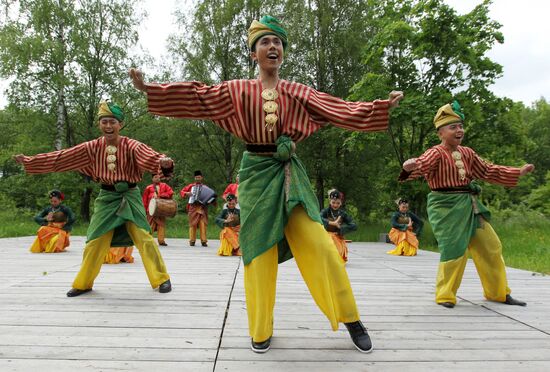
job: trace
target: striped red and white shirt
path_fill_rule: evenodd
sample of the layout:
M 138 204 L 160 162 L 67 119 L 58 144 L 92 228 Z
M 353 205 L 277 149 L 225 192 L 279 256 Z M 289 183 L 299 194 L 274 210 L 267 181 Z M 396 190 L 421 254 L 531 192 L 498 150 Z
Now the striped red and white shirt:
M 416 159 L 418 168 L 412 172 L 406 177 L 401 180 L 410 180 L 424 176 L 432 190 L 446 188 L 460 188 L 468 185 L 472 180 L 479 179 L 492 183 L 510 187 L 516 186 L 520 175 L 520 168 L 505 166 L 491 164 L 477 155 L 474 150 L 468 147 L 458 146 L 457 151 L 460 152 L 465 171 L 465 179 L 461 180 L 459 174 L 458 169 L 452 156 L 451 151 L 444 146 L 440 144 L 429 149 Z
M 96 182 L 111 185 L 120 181 L 135 183 L 139 182 L 146 171 L 155 174 L 160 173 L 160 167 L 159 160 L 166 156 L 155 151 L 148 146 L 136 140 L 121 136 L 116 155 L 116 168 L 114 172 L 107 169 L 107 154 L 106 149 L 107 145 L 104 137 L 82 143 L 73 147 L 57 151 L 30 156 L 25 156 L 23 164 L 27 173 L 34 174 L 69 171 L 77 171 L 91 177 Z
M 321 92 L 299 83 L 280 80 L 276 88 L 279 95 L 276 101 L 278 105 L 277 115 L 279 119 L 276 126 L 271 132 L 265 128 L 265 114 L 263 110 L 262 85 L 260 80 L 230 80 L 217 85 L 209 86 L 199 82 L 185 82 L 147 85 L 149 112 L 158 115 L 180 118 L 210 120 L 223 129 L 233 134 L 248 144 L 273 144 L 280 135 L 286 135 L 296 142 L 303 140 L 328 123 L 345 129 L 357 131 L 383 131 L 387 129 L 389 117 L 389 100 L 379 100 L 372 102 L 348 102 Z

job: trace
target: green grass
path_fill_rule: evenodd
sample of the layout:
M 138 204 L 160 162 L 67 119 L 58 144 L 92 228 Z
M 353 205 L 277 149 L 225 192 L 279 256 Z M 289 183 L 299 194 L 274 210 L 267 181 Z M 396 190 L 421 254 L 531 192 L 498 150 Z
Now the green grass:
M 493 218 L 492 223 L 503 245 L 503 253 L 507 266 L 542 273 L 550 276 L 550 219 L 531 211 L 522 211 L 514 213 L 506 212 L 495 213 Z M 0 211 L 0 238 L 35 235 L 38 227 L 33 220 L 33 212 L 20 210 L 16 213 L 5 211 Z M 389 221 L 385 222 L 370 222 L 360 223 L 358 231 L 348 234 L 347 238 L 356 241 L 378 241 L 379 233 L 385 233 L 389 231 Z M 167 238 L 188 238 L 188 214 L 179 213 L 175 218 L 167 220 Z M 437 245 L 429 224 L 426 222 L 420 240 L 420 249 L 438 252 Z M 220 230 L 214 223 L 215 215 L 211 210 L 207 233 L 208 239 L 218 239 Z M 72 235 L 86 235 L 87 223 L 76 223 L 73 230 Z

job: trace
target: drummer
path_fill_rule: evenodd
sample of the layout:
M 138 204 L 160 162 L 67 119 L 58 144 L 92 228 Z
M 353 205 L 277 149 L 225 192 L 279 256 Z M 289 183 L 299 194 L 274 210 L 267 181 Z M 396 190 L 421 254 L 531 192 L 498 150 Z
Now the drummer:
M 195 246 L 197 225 L 199 227 L 201 244 L 203 247 L 207 247 L 207 235 L 208 213 L 208 209 L 206 204 L 199 201 L 202 188 L 210 189 L 203 183 L 204 179 L 201 171 L 197 169 L 194 173 L 195 182 L 187 185 L 180 192 L 180 196 L 183 198 L 189 198 L 187 206 L 189 221 L 189 246 Z
M 161 177 L 155 174 L 152 178 L 153 183 L 147 186 L 144 191 L 142 198 L 147 215 L 147 219 L 151 227 L 152 233 L 157 232 L 157 238 L 159 246 L 167 246 L 165 239 L 166 216 L 152 216 L 149 212 L 149 205 L 152 198 L 168 199 L 172 199 L 174 193 L 172 188 L 165 183 L 161 182 Z

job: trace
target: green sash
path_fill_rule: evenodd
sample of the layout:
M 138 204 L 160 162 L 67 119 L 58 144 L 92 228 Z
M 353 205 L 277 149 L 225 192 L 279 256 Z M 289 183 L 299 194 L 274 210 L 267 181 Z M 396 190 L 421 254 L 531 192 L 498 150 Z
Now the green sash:
M 440 253 L 440 261 L 444 262 L 462 257 L 467 249 L 470 240 L 481 225 L 480 216 L 489 222 L 490 216 L 490 212 L 478 199 L 474 194 L 468 193 L 457 193 L 431 192 L 428 196 L 427 206 L 428 218 L 433 230 L 434 235 L 437 241 Z
M 309 216 L 313 221 L 322 224 L 319 213 L 319 206 L 303 165 L 294 153 L 292 140 L 284 135 L 277 139 L 277 152 L 272 156 L 264 156 L 247 152 L 243 154 L 240 171 L 239 196 L 241 227 L 239 238 L 244 264 L 248 264 L 256 257 L 270 249 L 273 245 L 278 244 L 279 264 L 293 257 L 284 235 L 284 228 L 294 207 L 302 205 Z
M 87 233 L 87 242 L 98 238 L 111 230 L 115 230 L 111 245 L 114 247 L 121 247 L 132 246 L 133 242 L 126 230 L 125 223 L 129 221 L 135 223 L 138 227 L 150 232 L 150 226 L 147 221 L 144 207 L 142 201 L 140 192 L 137 187 L 128 190 L 127 183 L 117 183 L 115 186 L 116 191 L 101 190 L 94 204 L 94 213 L 91 219 Z

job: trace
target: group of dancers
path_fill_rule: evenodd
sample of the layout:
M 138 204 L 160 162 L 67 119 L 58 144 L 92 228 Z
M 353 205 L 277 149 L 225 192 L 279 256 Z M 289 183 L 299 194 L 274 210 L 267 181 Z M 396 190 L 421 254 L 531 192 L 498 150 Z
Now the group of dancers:
M 247 143 L 239 172 L 238 199 L 240 210 L 239 248 L 243 258 L 246 305 L 252 350 L 259 353 L 268 351 L 271 344 L 278 264 L 293 257 L 316 303 L 328 319 L 334 331 L 344 323 L 356 348 L 365 354 L 373 350 L 373 344 L 359 314 L 343 259 L 324 226 L 342 229 L 347 219 L 346 214 L 327 211 L 321 217 L 318 203 L 304 167 L 294 152 L 297 144 L 327 124 L 354 131 L 384 131 L 388 128 L 390 110 L 398 105 L 403 96 L 402 92 L 391 92 L 388 99 L 369 102 L 347 102 L 302 84 L 279 79 L 279 71 L 288 44 L 287 33 L 275 17 L 266 16 L 252 22 L 248 30 L 248 44 L 251 58 L 259 67 L 258 79 L 225 81 L 211 86 L 198 82 L 183 82 L 164 84 L 146 83 L 140 70 L 130 69 L 130 75 L 136 88 L 146 93 L 149 113 L 177 118 L 209 120 Z M 489 222 L 489 212 L 478 200 L 479 189 L 472 181 L 478 179 L 513 187 L 521 177 L 535 168 L 530 164 L 517 168 L 494 165 L 480 158 L 472 149 L 462 146 L 464 116 L 455 104 L 441 107 L 435 116 L 434 123 L 441 142 L 417 158 L 407 160 L 403 165 L 402 181 L 424 176 L 432 190 L 428 197 L 428 216 L 441 251 L 441 259 L 436 285 L 436 302 L 447 307 L 455 306 L 457 292 L 467 259 L 467 249 L 472 253 L 487 299 L 512 305 L 526 305 L 510 297 L 500 243 Z M 82 266 L 67 296 L 78 296 L 91 290 L 104 258 L 113 242 L 131 239 L 139 251 L 151 286 L 163 294 L 171 290 L 170 278 L 158 247 L 151 234 L 141 196 L 136 185 L 146 171 L 163 178 L 171 177 L 174 165 L 171 159 L 142 143 L 119 134 L 125 117 L 119 107 L 111 103 L 103 103 L 100 107 L 98 119 L 102 137 L 64 150 L 32 156 L 16 155 L 15 159 L 31 174 L 76 170 L 89 176 L 102 185 L 88 231 Z M 224 226 L 229 226 L 233 218 L 229 213 L 219 221 Z M 406 222 L 407 230 L 415 225 Z

